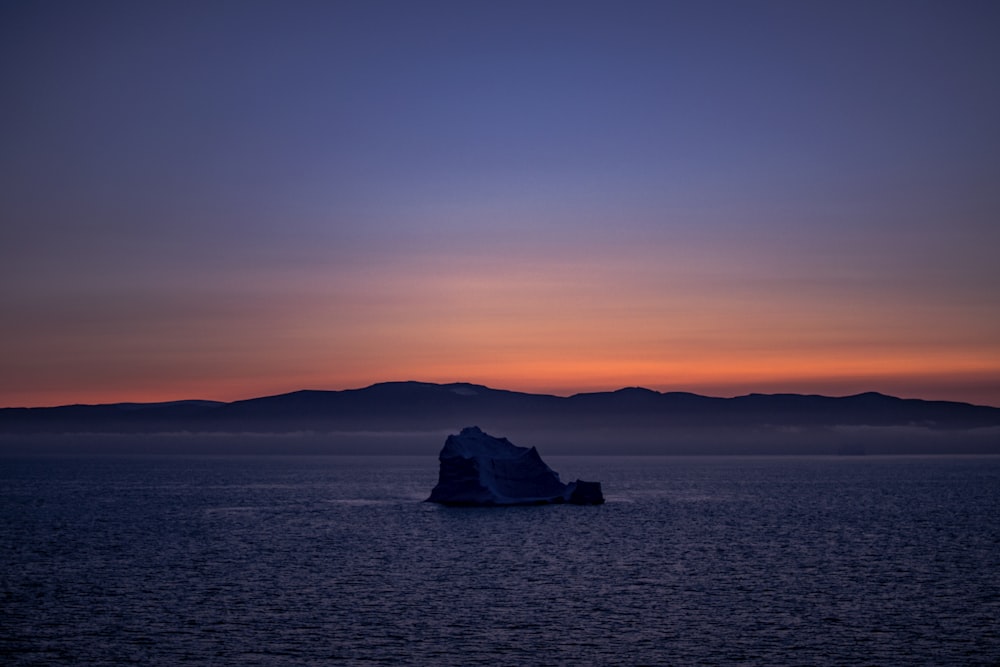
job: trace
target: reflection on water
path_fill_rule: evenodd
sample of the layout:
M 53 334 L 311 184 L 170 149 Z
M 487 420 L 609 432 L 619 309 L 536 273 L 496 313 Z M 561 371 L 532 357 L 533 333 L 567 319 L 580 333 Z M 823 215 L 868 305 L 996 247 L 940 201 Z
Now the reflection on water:
M 181 661 L 218 664 L 692 664 L 991 664 L 1000 661 L 1000 464 L 998 458 L 548 458 L 566 480 L 600 479 L 609 501 L 600 507 L 554 506 L 459 510 L 421 502 L 437 480 L 435 459 L 398 457 L 146 458 L 1 460 L 0 570 L 3 618 L 0 648 L 7 664 L 174 664 Z

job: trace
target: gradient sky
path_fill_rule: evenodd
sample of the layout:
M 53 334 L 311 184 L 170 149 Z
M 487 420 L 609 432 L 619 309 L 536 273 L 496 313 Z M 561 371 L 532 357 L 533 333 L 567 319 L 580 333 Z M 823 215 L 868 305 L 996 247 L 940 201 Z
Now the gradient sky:
M 58 2 L 5 0 L 0 12 L 0 406 L 205 398 L 230 400 L 306 388 L 347 389 L 386 380 L 469 381 L 510 389 L 564 394 L 634 385 L 728 396 L 756 391 L 846 394 L 867 391 L 1000 405 L 1000 2 L 668 2 L 331 2 Z

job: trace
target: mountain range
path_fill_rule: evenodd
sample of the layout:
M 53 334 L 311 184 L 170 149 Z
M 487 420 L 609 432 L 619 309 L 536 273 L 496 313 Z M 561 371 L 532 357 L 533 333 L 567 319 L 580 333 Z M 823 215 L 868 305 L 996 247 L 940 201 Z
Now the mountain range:
M 550 453 L 714 454 L 719 453 L 1000 453 L 1000 408 L 955 402 L 903 399 L 876 393 L 838 397 L 792 394 L 752 394 L 727 399 L 680 392 L 663 393 L 636 387 L 564 397 L 502 390 L 466 383 L 387 382 L 360 389 L 337 391 L 306 390 L 227 403 L 195 400 L 143 404 L 136 403 L 0 409 L 0 446 L 21 443 L 14 449 L 25 450 L 27 441 L 51 442 L 143 439 L 146 443 L 155 435 L 159 444 L 186 442 L 187 450 L 206 451 L 226 442 L 226 451 L 305 451 L 317 453 L 407 453 L 439 448 L 444 436 L 472 424 L 525 445 L 538 444 Z

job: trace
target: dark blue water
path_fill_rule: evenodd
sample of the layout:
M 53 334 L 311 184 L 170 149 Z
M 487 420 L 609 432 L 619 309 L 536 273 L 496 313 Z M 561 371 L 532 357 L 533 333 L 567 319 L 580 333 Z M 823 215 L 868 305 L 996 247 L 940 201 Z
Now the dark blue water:
M 564 479 L 601 479 L 609 502 L 601 507 L 556 506 L 481 510 L 449 509 L 421 502 L 436 481 L 436 460 L 408 458 L 143 458 L 0 460 L 0 651 L 3 664 L 417 665 L 710 664 L 1000 664 L 1000 458 L 550 458 Z

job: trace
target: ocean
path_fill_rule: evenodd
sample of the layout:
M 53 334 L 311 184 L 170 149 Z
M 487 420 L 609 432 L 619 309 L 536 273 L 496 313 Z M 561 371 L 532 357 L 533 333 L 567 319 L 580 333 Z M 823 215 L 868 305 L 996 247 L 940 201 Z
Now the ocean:
M 422 502 L 437 480 L 434 457 L 255 457 L 108 457 L 0 458 L 0 662 L 6 665 L 841 665 L 1000 665 L 1000 457 L 544 457 L 566 482 L 579 478 L 602 481 L 607 502 L 604 506 L 545 506 L 484 509 L 448 508 Z

